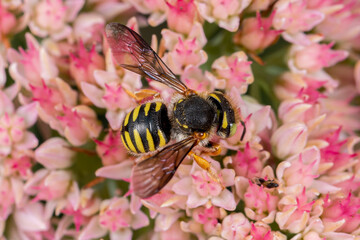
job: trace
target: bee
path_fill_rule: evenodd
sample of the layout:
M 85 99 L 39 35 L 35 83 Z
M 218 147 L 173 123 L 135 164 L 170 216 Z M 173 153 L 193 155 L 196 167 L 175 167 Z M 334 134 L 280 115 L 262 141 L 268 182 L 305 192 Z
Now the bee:
M 265 187 L 270 189 L 279 187 L 279 183 L 276 180 L 272 179 L 266 180 L 263 178 L 256 177 L 258 178 L 254 178 L 253 181 L 256 185 Z
M 215 134 L 222 138 L 234 136 L 239 122 L 243 125 L 242 141 L 246 131 L 244 121 L 239 121 L 233 106 L 226 95 L 219 91 L 215 91 L 208 94 L 204 93 L 199 93 L 189 88 L 175 76 L 175 75 L 141 36 L 131 29 L 119 23 L 111 23 L 106 26 L 106 38 L 114 58 L 118 65 L 126 69 L 139 74 L 144 77 L 163 83 L 176 91 L 170 104 L 166 105 L 161 99 L 150 101 L 137 106 L 126 115 L 121 126 L 121 138 L 124 145 L 131 153 L 147 157 L 135 165 L 132 174 L 132 186 L 135 194 L 142 198 L 148 198 L 159 192 L 171 179 L 184 158 L 189 155 L 197 162 L 199 166 L 206 170 L 212 178 L 220 183 L 216 173 L 212 169 L 208 161 L 192 152 L 195 146 L 202 146 L 215 155 L 220 152 L 219 144 L 209 141 L 209 138 Z M 136 96 L 146 96 L 149 91 L 144 91 Z

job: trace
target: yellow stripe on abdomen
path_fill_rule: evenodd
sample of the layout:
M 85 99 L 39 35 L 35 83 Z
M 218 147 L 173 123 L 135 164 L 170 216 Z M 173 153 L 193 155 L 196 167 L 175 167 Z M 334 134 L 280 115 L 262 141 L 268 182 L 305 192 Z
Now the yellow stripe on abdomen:
M 148 113 L 150 109 L 151 105 L 150 101 L 148 104 L 147 102 L 144 109 L 145 115 L 146 116 L 148 116 Z
M 122 134 L 121 135 L 121 139 L 123 143 L 123 144 L 128 151 L 130 151 L 130 149 L 129 149 L 125 140 Z
M 129 132 L 125 131 L 124 133 L 126 142 L 129 147 L 131 151 L 136 153 L 137 152 L 136 149 L 133 144 L 131 140 Z
M 154 151 L 155 149 L 154 142 L 151 134 L 149 130 L 150 129 L 146 129 L 146 135 L 147 141 L 149 148 L 150 151 Z
M 134 123 L 135 122 L 139 114 L 139 113 L 141 106 L 141 105 L 137 106 L 133 111 L 132 119 Z
M 122 125 L 127 126 L 131 112 L 129 112 L 126 116 L 124 122 L 124 124 Z
M 226 129 L 228 125 L 226 112 L 224 112 L 222 126 L 223 129 Z
M 158 133 L 159 139 L 160 140 L 159 143 L 159 147 L 161 147 L 165 145 L 166 143 L 166 141 L 161 131 L 159 130 L 161 129 L 158 129 Z
M 144 153 L 145 151 L 141 138 L 139 133 L 135 128 L 133 132 L 134 133 L 134 137 L 137 148 L 141 153 Z

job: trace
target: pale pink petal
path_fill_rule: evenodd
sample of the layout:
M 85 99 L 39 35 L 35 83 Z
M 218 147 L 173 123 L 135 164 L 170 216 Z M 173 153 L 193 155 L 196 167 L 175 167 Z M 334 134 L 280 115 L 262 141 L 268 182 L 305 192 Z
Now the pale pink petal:
M 172 190 L 177 194 L 182 195 L 189 195 L 191 193 L 192 189 L 192 179 L 190 177 L 187 177 L 183 178 L 178 181 L 172 186 Z
M 208 200 L 207 198 L 204 198 L 199 195 L 196 190 L 192 190 L 192 192 L 189 196 L 187 202 L 188 207 L 191 208 L 195 208 L 205 204 Z
M 97 216 L 92 217 L 90 221 L 86 226 L 81 232 L 78 238 L 80 240 L 85 240 L 98 239 L 106 234 L 107 230 L 102 228 L 101 227 L 99 223 L 99 216 L 95 215 Z
M 110 233 L 110 239 L 113 240 L 131 240 L 132 238 L 133 231 L 132 233 L 131 229 L 127 228 L 123 228 L 123 229 L 117 231 L 111 232 Z
M 27 204 L 22 208 L 17 210 L 14 214 L 14 219 L 16 224 L 18 228 L 24 231 L 44 231 L 48 229 L 49 225 L 48 226 L 48 221 L 44 216 L 44 208 L 42 204 L 38 202 L 31 202 Z
M 96 106 L 100 108 L 105 108 L 105 105 L 103 101 L 102 102 L 102 98 L 104 95 L 104 91 L 100 89 L 94 85 L 83 81 L 82 83 L 81 81 L 81 88 L 86 97 L 88 97 L 92 103 Z
M 24 135 L 24 138 L 20 144 L 19 142 L 16 146 L 17 149 L 22 150 L 26 150 L 35 148 L 38 144 L 38 140 L 34 134 L 30 132 L 26 132 Z
M 235 210 L 236 206 L 236 202 L 235 201 L 234 196 L 228 189 L 224 189 L 219 196 L 213 197 L 212 196 L 211 202 L 216 206 L 222 207 L 223 208 L 229 211 L 231 211 Z
M 138 229 L 146 226 L 149 225 L 149 219 L 146 214 L 141 211 L 138 211 L 134 216 L 133 220 L 132 221 L 131 225 L 133 229 Z
M 16 112 L 17 115 L 24 118 L 25 119 L 26 127 L 30 127 L 36 122 L 37 118 L 36 102 L 32 102 L 32 103 L 19 107 Z
M 99 169 L 95 172 L 95 175 L 99 177 L 103 177 L 113 179 L 119 180 L 123 179 L 127 179 L 131 177 L 131 174 L 132 168 L 134 165 L 134 161 L 130 160 L 127 160 L 115 165 L 106 166 Z

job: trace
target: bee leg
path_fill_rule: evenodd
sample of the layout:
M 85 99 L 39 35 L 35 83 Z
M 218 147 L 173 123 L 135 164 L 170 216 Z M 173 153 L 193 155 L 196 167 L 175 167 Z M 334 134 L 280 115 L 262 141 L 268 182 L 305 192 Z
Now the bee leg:
M 202 169 L 206 170 L 211 179 L 220 184 L 223 189 L 226 187 L 223 184 L 216 171 L 207 160 L 197 155 L 192 152 L 190 152 L 190 155 Z
M 151 98 L 160 98 L 160 96 L 159 92 L 156 91 L 151 89 L 142 89 L 138 91 L 134 92 L 132 92 L 129 90 L 125 88 L 124 87 L 125 92 L 131 97 L 135 99 L 138 103 L 141 103 L 144 99 Z
M 209 151 L 205 151 L 205 155 L 206 154 L 210 156 L 215 156 L 220 155 L 222 149 L 221 148 L 220 144 L 213 142 L 209 141 L 207 145 L 204 147 Z

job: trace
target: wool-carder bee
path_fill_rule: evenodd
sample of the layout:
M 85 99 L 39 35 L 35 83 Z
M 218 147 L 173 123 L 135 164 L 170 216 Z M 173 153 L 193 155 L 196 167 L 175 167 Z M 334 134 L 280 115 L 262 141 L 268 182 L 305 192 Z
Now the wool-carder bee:
M 240 121 L 234 108 L 226 95 L 219 91 L 215 91 L 209 94 L 196 92 L 182 83 L 140 35 L 124 25 L 117 23 L 111 23 L 106 26 L 106 37 L 114 58 L 119 65 L 143 76 L 162 83 L 176 90 L 172 103 L 165 105 L 161 99 L 157 97 L 150 101 L 138 106 L 126 115 L 121 127 L 121 136 L 123 144 L 131 153 L 147 157 L 134 166 L 132 174 L 132 186 L 135 194 L 142 198 L 148 198 L 160 191 L 170 180 L 185 157 L 189 155 L 197 162 L 199 166 L 208 171 L 209 175 L 216 181 L 221 182 L 207 160 L 195 154 L 192 150 L 197 145 L 203 147 L 213 154 L 219 153 L 220 145 L 208 140 L 215 134 L 222 138 L 227 138 L 235 134 L 239 121 L 244 126 L 241 141 L 245 133 L 245 122 Z M 150 91 L 144 90 L 132 95 L 139 100 L 143 96 L 149 96 Z M 175 143 L 169 143 L 172 139 Z

